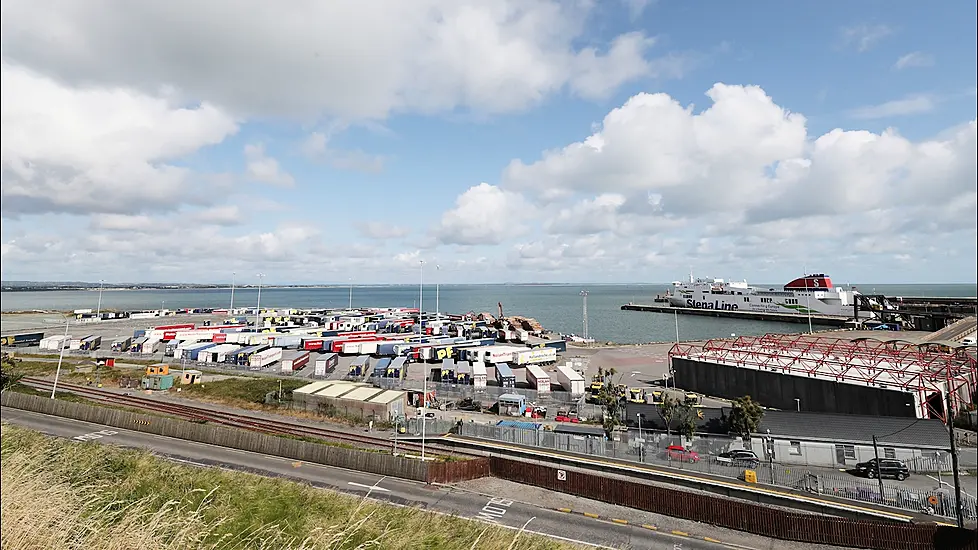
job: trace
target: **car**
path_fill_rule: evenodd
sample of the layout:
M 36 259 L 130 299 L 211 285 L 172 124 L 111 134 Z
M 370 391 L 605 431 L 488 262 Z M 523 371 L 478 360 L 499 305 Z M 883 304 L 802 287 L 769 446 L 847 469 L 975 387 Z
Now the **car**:
M 736 466 L 747 466 L 752 468 L 756 468 L 760 464 L 760 460 L 754 452 L 749 450 L 733 450 L 718 454 L 715 461 L 723 465 Z
M 687 447 L 680 445 L 672 445 L 667 448 L 666 453 L 667 458 L 671 460 L 678 460 L 693 463 L 697 462 L 701 459 L 698 454 Z
M 868 461 L 855 464 L 855 471 L 870 478 L 875 478 L 878 470 L 880 477 L 892 477 L 902 481 L 910 476 L 909 468 L 903 463 L 897 460 L 891 459 L 874 459 Z M 877 460 L 879 465 L 877 469 Z

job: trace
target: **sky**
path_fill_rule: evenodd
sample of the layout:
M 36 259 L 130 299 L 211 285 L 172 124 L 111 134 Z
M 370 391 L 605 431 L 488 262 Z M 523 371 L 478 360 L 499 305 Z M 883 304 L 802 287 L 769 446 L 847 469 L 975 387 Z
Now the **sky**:
M 975 283 L 978 240 L 978 171 L 976 167 L 976 7 L 974 2 L 865 1 L 729 2 L 664 0 L 548 1 L 521 0 L 231 1 L 4 0 L 2 7 L 2 278 L 6 280 L 218 283 L 263 278 L 266 284 L 416 283 L 421 276 L 444 283 L 545 282 L 669 282 L 689 275 L 786 283 L 803 272 L 824 272 L 840 280 L 882 283 Z

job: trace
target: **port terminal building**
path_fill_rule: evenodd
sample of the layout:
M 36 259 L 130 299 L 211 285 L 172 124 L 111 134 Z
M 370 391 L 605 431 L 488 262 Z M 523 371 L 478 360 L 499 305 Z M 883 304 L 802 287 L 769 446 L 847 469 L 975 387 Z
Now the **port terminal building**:
M 802 334 L 770 334 L 763 336 L 712 340 L 699 344 L 677 344 L 668 352 L 676 386 L 705 395 L 731 400 L 748 394 L 763 406 L 776 409 L 828 413 L 946 419 L 946 404 L 949 397 L 953 409 L 958 410 L 975 399 L 978 363 L 972 351 L 949 342 L 932 342 L 921 344 L 898 340 L 880 340 L 869 338 L 852 340 Z

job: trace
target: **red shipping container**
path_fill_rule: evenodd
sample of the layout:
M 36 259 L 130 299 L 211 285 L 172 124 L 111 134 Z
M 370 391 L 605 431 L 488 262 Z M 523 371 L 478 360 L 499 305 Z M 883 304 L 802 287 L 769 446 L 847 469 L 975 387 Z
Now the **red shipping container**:
M 167 331 L 169 332 L 164 332 L 163 336 L 163 340 L 172 340 L 176 338 L 176 331 Z
M 214 333 L 212 338 L 212 342 L 217 343 L 225 343 L 227 340 L 227 334 L 225 333 Z
M 309 351 L 320 350 L 323 348 L 324 340 L 307 340 L 303 342 L 303 349 Z

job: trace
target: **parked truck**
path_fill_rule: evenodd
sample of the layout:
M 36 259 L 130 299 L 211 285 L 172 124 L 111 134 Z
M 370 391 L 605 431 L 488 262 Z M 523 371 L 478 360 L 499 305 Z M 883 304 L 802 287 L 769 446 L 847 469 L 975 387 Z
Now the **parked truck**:
M 275 347 L 276 348 L 269 348 L 254 354 L 249 357 L 249 365 L 251 369 L 257 369 L 266 367 L 271 365 L 282 358 L 283 349 Z
M 102 337 L 97 335 L 90 335 L 83 339 L 80 344 L 79 349 L 83 351 L 94 351 L 99 349 L 101 345 Z
M 482 362 L 472 363 L 472 383 L 475 390 L 485 390 L 487 383 L 487 371 L 486 364 Z
M 500 387 L 509 388 L 515 388 L 515 376 L 507 363 L 502 362 L 494 365 L 495 367 L 496 381 Z
M 117 352 L 121 352 L 128 351 L 131 345 L 132 339 L 131 337 L 122 337 L 114 340 L 111 345 L 111 351 Z
M 35 332 L 33 333 L 26 333 L 3 335 L 0 339 L 0 345 L 7 347 L 22 347 L 39 346 L 42 339 L 44 339 L 44 332 Z
M 314 376 L 319 377 L 324 377 L 333 372 L 338 364 L 339 355 L 335 353 L 329 353 L 322 356 L 322 358 L 316 359 L 314 367 Z
M 513 363 L 518 366 L 544 364 L 551 364 L 557 362 L 557 352 L 556 348 L 544 347 L 542 348 L 530 349 L 524 350 L 514 353 Z

